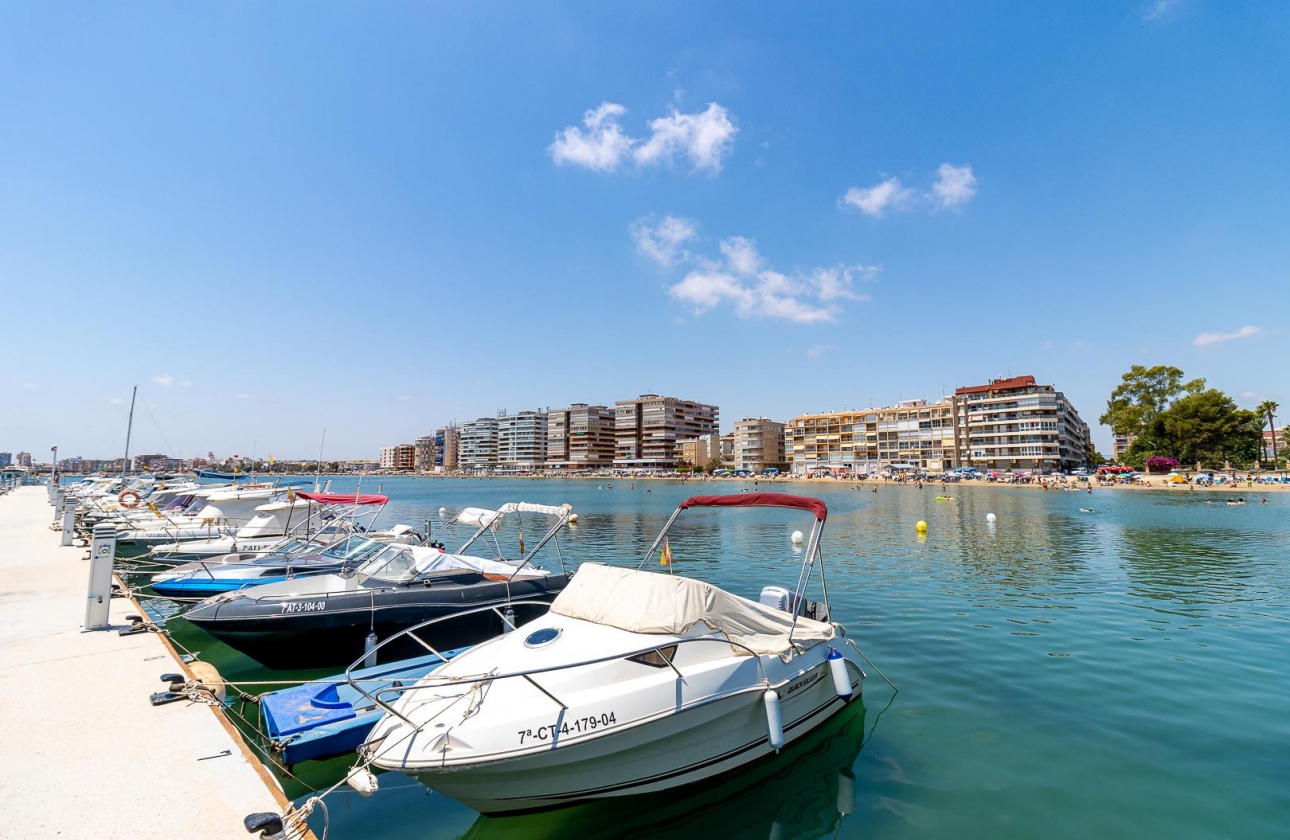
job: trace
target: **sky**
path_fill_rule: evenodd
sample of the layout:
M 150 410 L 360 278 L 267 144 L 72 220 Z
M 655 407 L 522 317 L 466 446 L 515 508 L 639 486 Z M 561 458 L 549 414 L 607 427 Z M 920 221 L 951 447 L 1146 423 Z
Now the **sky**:
M 1207 0 L 1120 2 L 533 3 L 359 2 L 9 2 L 0 13 L 0 451 L 119 457 L 132 385 L 140 388 L 132 452 L 315 458 L 325 430 L 325 458 L 365 458 L 455 420 L 658 393 L 719 405 L 722 422 L 894 404 L 1007 375 L 1031 374 L 1067 393 L 1106 452 L 1111 436 L 1096 420 L 1130 365 L 1173 364 L 1250 406 L 1270 397 L 1290 408 L 1290 48 L 1290 4 Z

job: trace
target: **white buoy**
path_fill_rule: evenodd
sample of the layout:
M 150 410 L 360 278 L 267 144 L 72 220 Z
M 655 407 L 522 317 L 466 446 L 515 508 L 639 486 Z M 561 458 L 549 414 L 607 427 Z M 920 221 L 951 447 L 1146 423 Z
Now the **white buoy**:
M 365 767 L 354 766 L 346 778 L 346 782 L 351 788 L 364 797 L 370 796 L 378 790 L 379 786 L 377 779 L 371 771 Z
M 365 638 L 364 647 L 365 658 L 364 659 L 364 666 L 369 668 L 374 667 L 377 663 L 377 655 L 375 650 L 378 640 L 378 638 L 373 629 Z
M 804 539 L 804 534 L 799 530 L 795 530 L 791 535 L 791 540 L 793 544 L 799 544 L 803 543 Z
M 986 518 L 987 522 L 992 523 L 996 522 L 996 515 L 992 512 L 987 514 Z
M 578 521 L 578 514 L 574 513 L 571 513 L 568 518 L 568 523 L 573 524 Z
M 778 694 L 772 689 L 768 689 L 764 694 L 764 698 L 768 727 L 768 740 L 773 749 L 779 751 L 784 743 L 784 737 L 781 719 Z
M 447 511 L 446 507 L 439 507 L 438 512 L 440 517 L 445 517 L 448 511 Z
M 839 652 L 831 648 L 828 657 L 829 665 L 836 694 L 845 701 L 851 699 L 853 691 L 845 659 Z

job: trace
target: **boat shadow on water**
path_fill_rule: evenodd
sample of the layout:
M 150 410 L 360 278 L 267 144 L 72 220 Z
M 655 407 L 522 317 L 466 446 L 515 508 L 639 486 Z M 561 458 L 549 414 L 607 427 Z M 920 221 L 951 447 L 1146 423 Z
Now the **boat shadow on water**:
M 698 837 L 795 839 L 834 836 L 846 816 L 854 811 L 856 795 L 853 768 L 864 744 L 866 711 L 859 697 L 831 721 L 785 749 L 769 761 L 713 779 L 690 790 L 675 790 L 594 802 L 550 812 L 524 816 L 480 817 L 459 840 L 599 840 L 607 838 Z

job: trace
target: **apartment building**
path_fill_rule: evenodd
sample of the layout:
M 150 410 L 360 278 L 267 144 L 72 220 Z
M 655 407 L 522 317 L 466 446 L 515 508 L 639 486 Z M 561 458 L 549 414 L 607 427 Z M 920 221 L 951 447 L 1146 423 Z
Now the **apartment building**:
M 1064 395 L 1052 385 L 1038 384 L 1032 375 L 993 379 L 987 384 L 958 388 L 955 393 L 956 425 L 959 431 L 959 459 L 965 465 L 984 470 L 1068 470 L 1087 465 L 1091 449 L 1090 429 Z
M 459 470 L 479 472 L 490 471 L 496 467 L 498 454 L 498 419 L 494 417 L 483 417 L 469 423 L 462 424 L 460 431 Z
M 610 467 L 614 461 L 615 427 L 614 411 L 605 406 L 575 403 L 566 408 L 549 411 L 547 415 L 547 466 L 554 469 L 584 470 Z
M 437 448 L 435 467 L 441 467 L 444 471 L 451 472 L 459 469 L 459 458 L 461 443 L 460 429 L 455 423 L 438 429 L 435 433 L 435 440 Z
M 500 470 L 508 472 L 525 472 L 540 470 L 544 467 L 547 456 L 548 416 L 546 411 L 521 411 L 514 415 L 504 414 L 497 419 L 497 463 Z
M 955 467 L 956 429 L 953 399 L 931 404 L 924 400 L 909 400 L 892 407 L 805 415 L 791 419 L 785 428 L 786 454 L 794 475 L 831 474 L 867 474 L 890 468 L 941 471 Z
M 379 463 L 380 469 L 395 469 L 395 446 L 387 446 L 380 449 Z
M 434 472 L 438 453 L 438 443 L 435 435 L 425 435 L 417 438 L 414 442 L 415 457 L 414 462 L 416 472 L 421 473 Z
M 763 418 L 746 418 L 734 424 L 732 447 L 732 459 L 735 468 L 760 472 L 769 468 L 784 470 L 789 469 L 784 446 L 786 424 Z
M 1112 460 L 1116 462 L 1122 461 L 1125 454 L 1134 441 L 1136 436 L 1132 434 L 1114 434 L 1112 442 Z
M 695 438 L 718 431 L 719 410 L 717 406 L 653 394 L 644 394 L 635 399 L 615 402 L 615 445 L 614 466 L 621 468 L 668 469 L 678 466 L 680 459 L 677 443 L 682 440 Z
M 686 440 L 679 441 L 677 445 L 679 461 L 683 464 L 701 468 L 706 467 L 713 461 L 722 461 L 721 448 L 721 435 L 714 433 Z

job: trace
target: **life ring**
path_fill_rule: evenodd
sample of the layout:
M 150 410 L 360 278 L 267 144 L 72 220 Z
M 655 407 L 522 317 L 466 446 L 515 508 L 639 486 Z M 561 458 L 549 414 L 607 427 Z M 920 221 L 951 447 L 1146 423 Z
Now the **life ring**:
M 134 509 L 138 507 L 141 500 L 141 496 L 137 491 L 131 490 L 125 490 L 119 494 L 118 499 L 121 506 L 126 509 Z

